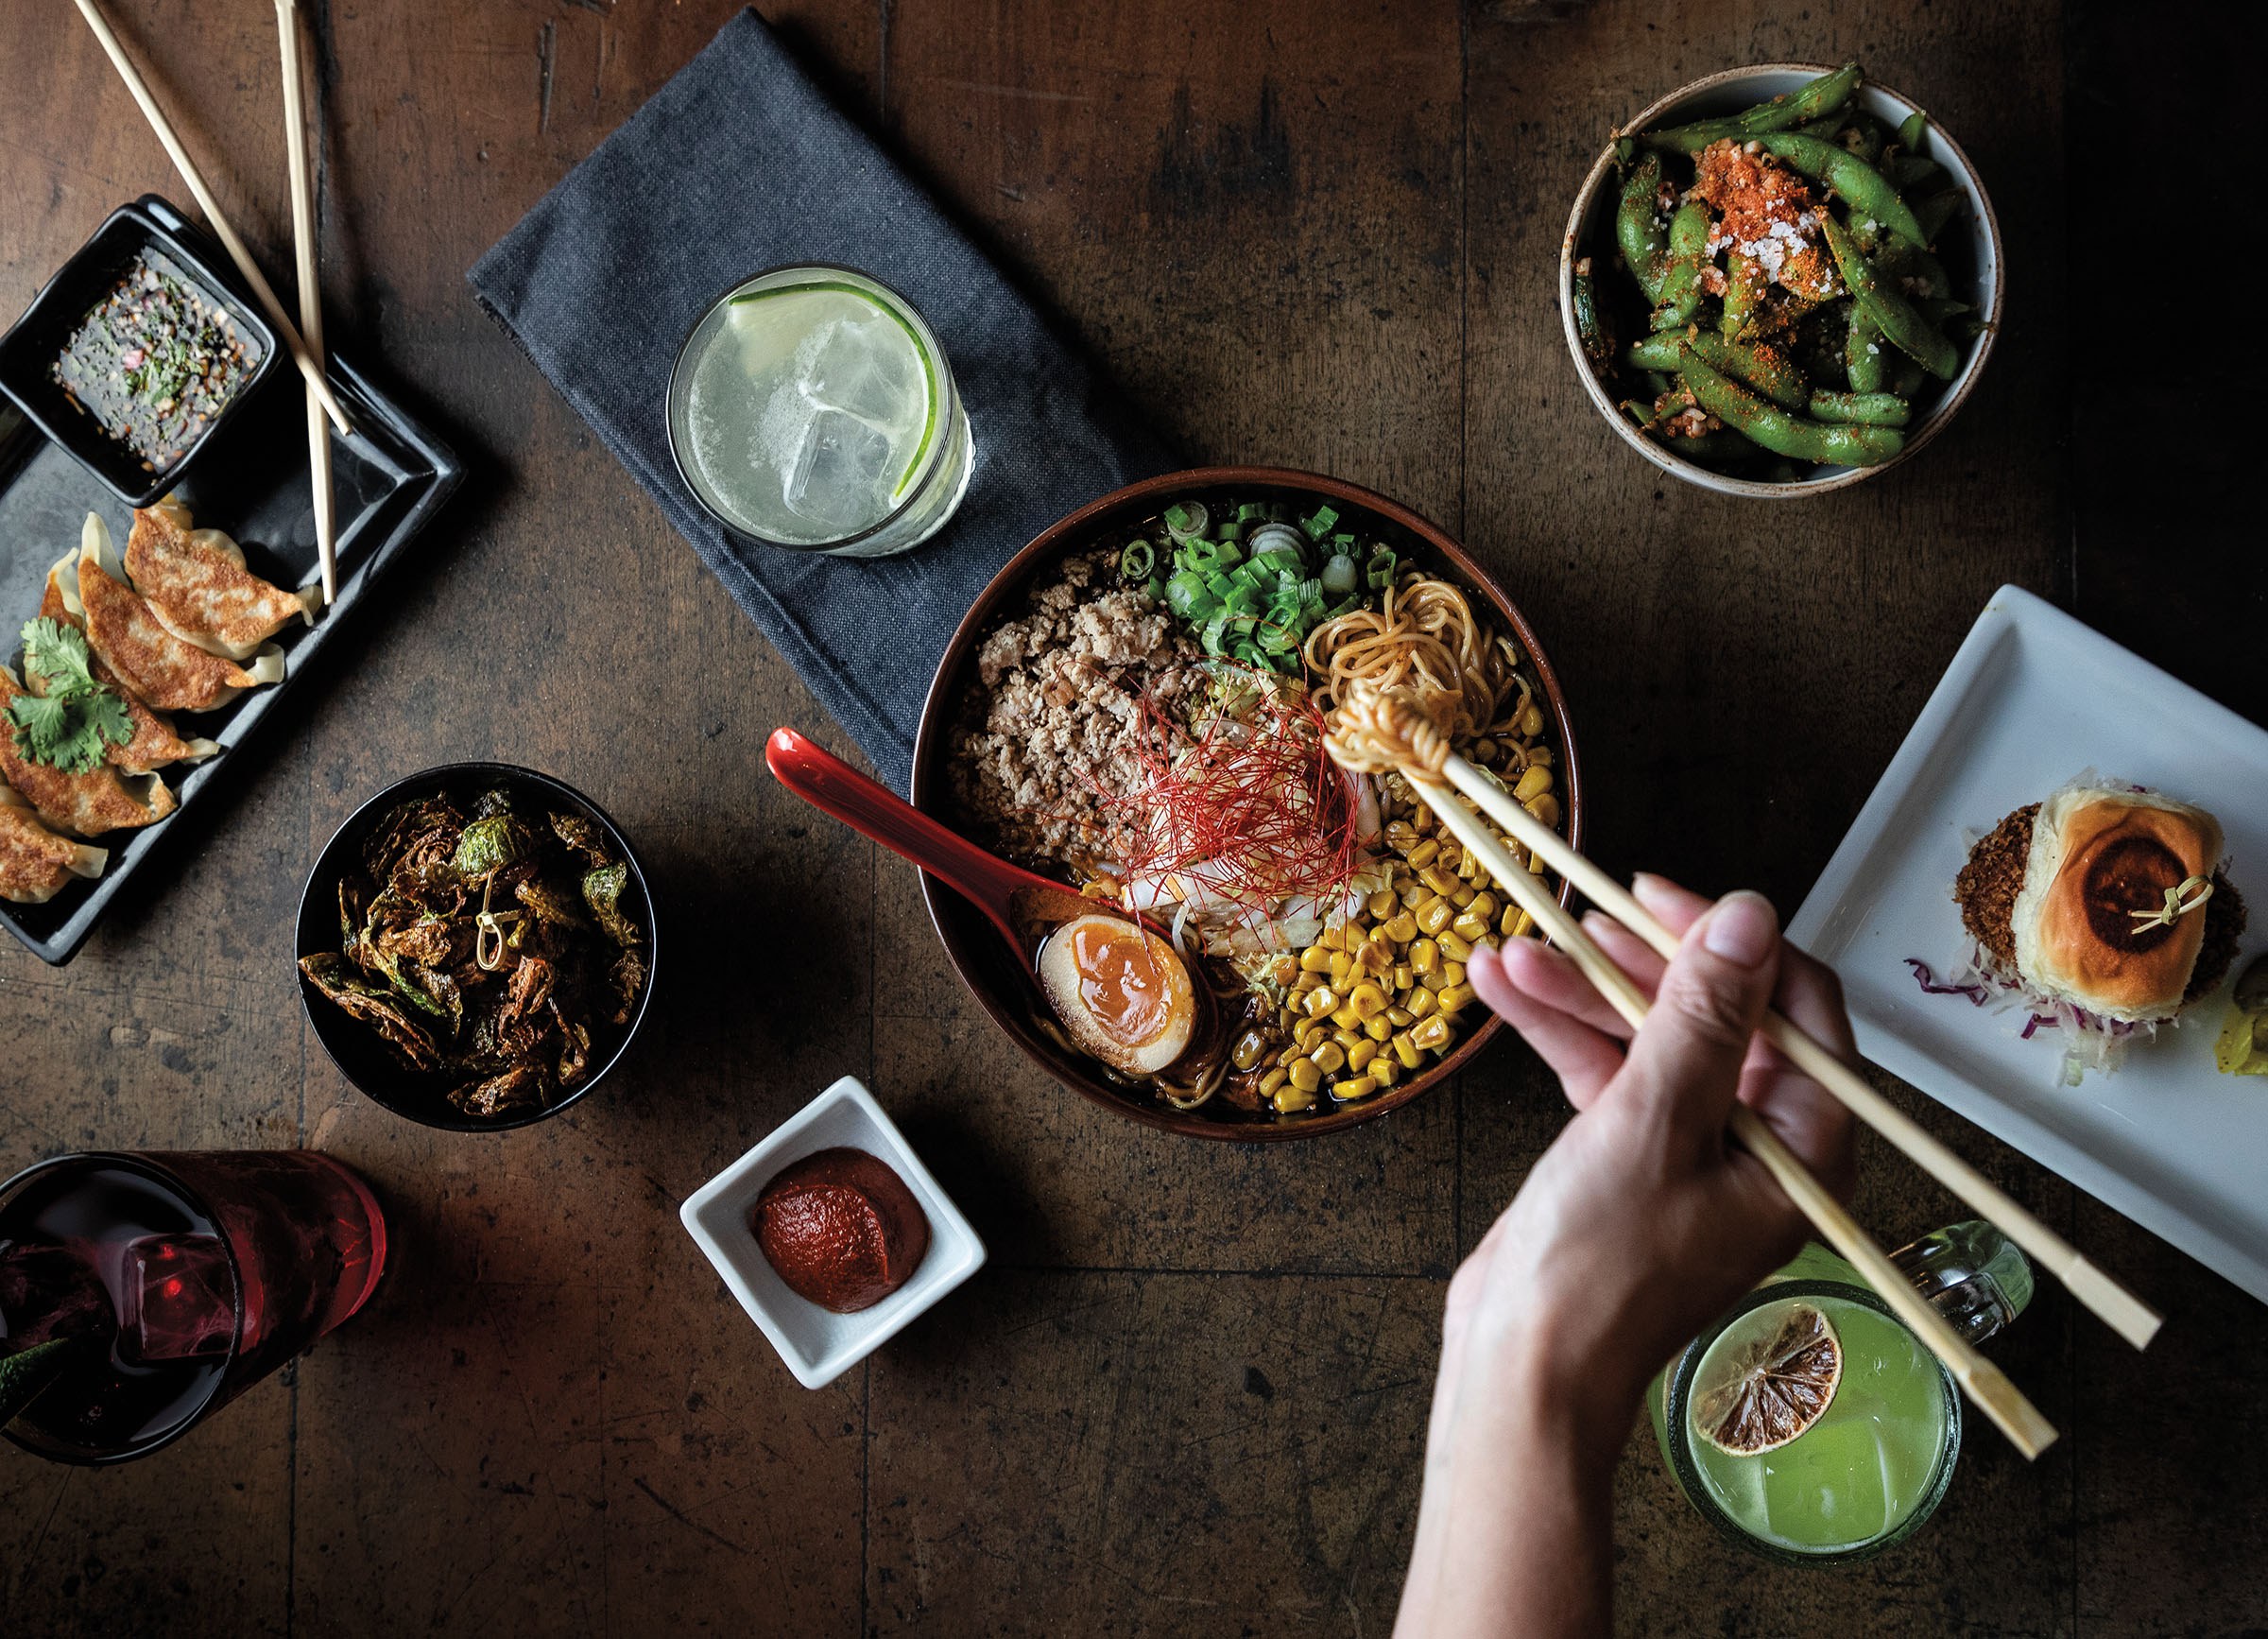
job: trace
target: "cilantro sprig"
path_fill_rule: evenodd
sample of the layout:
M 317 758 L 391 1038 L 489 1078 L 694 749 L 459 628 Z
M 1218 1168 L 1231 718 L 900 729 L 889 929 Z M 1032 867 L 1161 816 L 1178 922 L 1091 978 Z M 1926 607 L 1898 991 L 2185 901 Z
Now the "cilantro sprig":
M 94 679 L 83 633 L 60 621 L 43 617 L 26 622 L 21 631 L 26 670 L 43 681 L 44 695 L 18 694 L 8 708 L 16 750 L 27 760 L 74 774 L 91 772 L 102 765 L 108 746 L 124 746 L 133 738 L 132 721 L 123 698 Z

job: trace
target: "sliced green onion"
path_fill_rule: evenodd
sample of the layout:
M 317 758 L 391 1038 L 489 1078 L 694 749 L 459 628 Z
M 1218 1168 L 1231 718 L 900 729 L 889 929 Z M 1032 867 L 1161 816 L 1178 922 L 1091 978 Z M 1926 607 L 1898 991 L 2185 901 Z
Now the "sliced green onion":
M 1371 590 L 1383 590 L 1392 586 L 1397 563 L 1396 555 L 1391 549 L 1382 544 L 1375 547 L 1366 568 L 1366 582 Z
M 1331 532 L 1339 516 L 1333 509 L 1327 505 L 1319 507 L 1314 514 L 1299 521 L 1301 526 L 1312 540 L 1320 541 Z
M 1322 591 L 1330 595 L 1342 595 L 1353 592 L 1358 582 L 1358 571 L 1353 558 L 1344 553 L 1334 554 L 1324 567 L 1320 579 Z
M 1155 549 L 1147 540 L 1136 540 L 1127 545 L 1121 557 L 1120 567 L 1122 575 L 1128 579 L 1143 579 L 1151 575 L 1156 563 Z
M 1170 505 L 1161 515 L 1169 535 L 1177 543 L 1202 537 L 1207 531 L 1209 514 L 1202 502 L 1192 502 Z

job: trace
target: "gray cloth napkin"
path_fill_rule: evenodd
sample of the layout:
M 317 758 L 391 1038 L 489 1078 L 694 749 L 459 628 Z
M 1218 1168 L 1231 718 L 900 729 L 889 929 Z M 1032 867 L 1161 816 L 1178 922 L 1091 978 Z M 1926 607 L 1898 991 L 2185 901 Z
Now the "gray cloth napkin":
M 1172 465 L 1163 447 L 1117 407 L 1109 389 L 877 147 L 821 95 L 754 11 L 744 11 L 476 263 L 468 275 L 478 299 L 646 491 L 890 783 L 905 790 L 922 700 L 947 640 L 984 585 L 1014 550 L 1078 504 Z M 861 267 L 909 297 L 944 344 L 971 422 L 976 447 L 971 483 L 955 517 L 925 545 L 901 558 L 857 561 L 749 545 L 728 536 L 685 490 L 669 455 L 664 394 L 678 348 L 702 311 L 730 285 L 770 265 L 825 261 Z

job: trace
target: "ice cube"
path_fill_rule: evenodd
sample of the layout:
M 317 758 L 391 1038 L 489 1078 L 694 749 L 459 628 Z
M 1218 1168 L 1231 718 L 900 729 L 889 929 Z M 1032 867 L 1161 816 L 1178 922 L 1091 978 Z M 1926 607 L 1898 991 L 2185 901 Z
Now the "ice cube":
M 121 1329 L 126 1352 L 146 1362 L 227 1353 L 235 1331 L 234 1282 L 223 1243 L 217 1236 L 152 1234 L 137 1238 L 126 1247 Z
M 876 522 L 885 509 L 881 505 L 892 443 L 889 439 L 856 416 L 833 408 L 819 410 L 806 424 L 783 495 L 787 506 L 804 519 L 851 532 Z
M 842 322 L 825 336 L 800 384 L 804 394 L 818 405 L 853 415 L 886 434 L 897 435 L 908 427 L 919 415 L 921 384 L 912 378 L 903 333 L 889 319 L 878 319 L 862 323 Z

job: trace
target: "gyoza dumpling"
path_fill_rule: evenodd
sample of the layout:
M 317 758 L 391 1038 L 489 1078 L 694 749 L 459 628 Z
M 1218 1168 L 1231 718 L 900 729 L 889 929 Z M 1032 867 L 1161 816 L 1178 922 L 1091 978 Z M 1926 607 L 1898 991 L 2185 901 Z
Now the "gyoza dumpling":
M 124 745 L 106 745 L 106 760 L 129 774 L 140 774 L 177 762 L 200 760 L 216 753 L 220 748 L 212 739 L 181 739 L 168 718 L 152 709 L 121 681 L 100 657 L 90 652 L 90 671 L 95 681 L 113 690 L 122 699 L 132 724 L 132 737 Z M 41 617 L 83 630 L 78 616 L 72 611 L 77 599 L 66 592 L 77 579 L 77 551 L 66 555 L 49 572 L 40 612 Z M 35 694 L 46 694 L 44 681 L 32 670 L 27 654 L 25 681 Z
M 128 778 L 108 763 L 87 773 L 71 773 L 31 761 L 19 751 L 12 724 L 0 721 L 0 776 L 32 804 L 48 826 L 89 837 L 112 830 L 145 826 L 167 816 L 178 804 L 174 794 L 155 773 Z M 0 713 L 24 690 L 11 667 L 0 666 Z
M 133 586 L 166 628 L 191 644 L 239 662 L 253 655 L 263 642 L 296 617 L 313 624 L 322 595 L 318 585 L 288 593 L 249 573 L 241 546 L 219 529 L 193 529 L 188 509 L 170 496 L 149 509 L 136 510 L 123 562 Z
M 158 619 L 148 604 L 126 583 L 109 531 L 98 514 L 89 513 L 83 527 L 76 588 L 78 615 L 90 646 L 131 691 L 161 711 L 207 711 L 227 704 L 247 689 L 280 680 L 284 657 L 273 645 L 262 650 L 249 668 L 183 641 Z
M 40 823 L 28 802 L 11 787 L 0 782 L 0 896 L 16 903 L 43 904 L 75 877 L 92 878 L 99 876 L 107 865 L 108 851 L 56 836 Z

